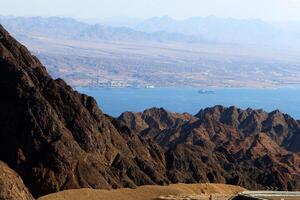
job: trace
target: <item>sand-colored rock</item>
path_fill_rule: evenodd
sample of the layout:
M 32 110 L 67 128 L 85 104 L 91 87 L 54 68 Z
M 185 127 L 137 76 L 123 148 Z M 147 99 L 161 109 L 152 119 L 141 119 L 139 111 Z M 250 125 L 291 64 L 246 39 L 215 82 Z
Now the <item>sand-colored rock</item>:
M 34 199 L 24 184 L 20 176 L 6 165 L 6 164 L 0 161 L 0 199 L 3 200 L 32 200 Z
M 174 184 L 167 186 L 142 186 L 135 189 L 128 189 L 106 190 L 98 190 L 86 189 L 72 190 L 60 192 L 53 194 L 48 195 L 44 197 L 39 198 L 39 200 L 97 200 L 141 200 L 170 199 L 170 197 L 178 198 L 183 197 L 195 197 L 201 195 L 201 197 L 208 200 L 210 195 L 213 194 L 215 195 L 220 194 L 225 198 L 231 195 L 237 194 L 238 192 L 245 191 L 245 189 L 237 186 L 226 185 L 220 184 Z

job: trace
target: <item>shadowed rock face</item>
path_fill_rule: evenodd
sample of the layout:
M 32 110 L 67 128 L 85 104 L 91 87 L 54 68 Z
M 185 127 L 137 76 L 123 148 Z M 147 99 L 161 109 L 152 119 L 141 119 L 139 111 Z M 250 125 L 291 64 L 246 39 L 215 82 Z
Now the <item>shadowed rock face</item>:
M 117 119 L 113 118 L 102 113 L 93 98 L 76 92 L 62 80 L 53 80 L 39 61 L 23 46 L 14 39 L 0 25 L 0 89 L 1 93 L 0 104 L 0 159 L 6 163 L 21 176 L 25 184 L 35 197 L 65 189 L 86 188 L 105 188 L 134 187 L 147 184 L 164 184 L 182 182 L 188 183 L 203 182 L 215 182 L 236 184 L 253 189 L 257 189 L 271 186 L 286 190 L 292 190 L 299 189 L 300 177 L 299 122 L 277 111 L 269 113 L 259 110 L 241 110 L 234 107 L 226 108 L 219 106 L 202 110 L 195 116 L 184 114 L 171 113 L 163 109 L 149 109 L 142 113 L 125 113 Z
M 129 127 L 133 132 L 139 133 L 147 138 L 152 138 L 159 137 L 161 131 L 168 129 L 180 127 L 186 122 L 195 120 L 196 118 L 188 113 L 180 114 L 172 112 L 169 112 L 162 108 L 153 108 L 146 110 L 142 113 L 124 112 L 119 118 L 119 122 Z
M 0 26 L 0 89 L 1 93 L 0 104 L 0 160 L 4 161 L 20 175 L 35 197 L 65 189 L 86 187 L 97 188 L 133 187 L 144 184 L 169 183 L 166 177 L 163 150 L 154 142 L 143 140 L 139 135 L 131 133 L 130 129 L 119 126 L 117 122 L 100 111 L 94 99 L 88 96 L 80 94 L 67 85 L 63 80 L 53 80 L 42 65 L 29 51 L 10 36 L 4 29 Z
M 23 182 L 19 176 L 4 163 L 0 161 L 0 199 L 3 200 L 32 200 L 34 199 L 25 186 Z
M 233 107 L 228 108 L 220 106 L 216 106 L 199 111 L 197 115 L 184 118 L 179 114 L 170 113 L 162 115 L 162 109 L 157 109 L 153 108 L 142 113 L 124 113 L 119 118 L 120 122 L 128 126 L 134 125 L 140 129 L 133 128 L 140 133 L 144 137 L 153 139 L 161 145 L 165 150 L 167 175 L 171 182 L 218 182 L 242 185 L 242 186 L 253 189 L 265 189 L 266 186 L 285 190 L 293 190 L 300 189 L 300 150 L 299 152 L 300 123 L 289 116 L 276 111 L 269 113 L 259 110 L 243 110 Z M 148 119 L 155 119 L 155 126 L 152 126 Z M 173 122 L 166 125 L 166 121 Z

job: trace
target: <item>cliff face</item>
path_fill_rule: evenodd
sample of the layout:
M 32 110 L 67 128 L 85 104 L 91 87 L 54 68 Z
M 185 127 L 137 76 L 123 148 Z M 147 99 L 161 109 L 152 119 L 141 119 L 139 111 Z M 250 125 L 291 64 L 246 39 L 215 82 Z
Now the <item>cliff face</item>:
M 140 136 L 131 133 L 129 129 L 120 127 L 117 122 L 103 114 L 99 109 L 94 99 L 74 91 L 62 80 L 53 80 L 42 65 L 27 49 L 12 38 L 4 29 L 0 26 L 0 89 L 1 93 L 0 104 L 0 159 L 19 173 L 34 196 L 38 196 L 65 189 L 86 187 L 99 188 L 133 187 L 140 184 L 168 183 L 164 171 L 163 150 L 154 143 L 143 140 Z
M 214 182 L 236 184 L 253 189 L 263 188 L 271 186 L 286 190 L 300 189 L 299 122 L 277 111 L 270 113 L 258 110 L 241 110 L 233 107 L 227 108 L 219 106 L 202 110 L 196 115 L 171 113 L 162 109 L 149 109 L 142 113 L 125 113 L 116 119 L 103 114 L 93 98 L 76 92 L 62 80 L 53 80 L 39 61 L 23 46 L 14 39 L 0 26 L 0 89 L 1 93 L 0 104 L 0 160 L 6 163 L 20 175 L 31 193 L 36 197 L 46 194 L 66 189 L 84 188 L 105 188 L 134 187 L 147 184 L 164 184 L 182 182 L 188 183 L 203 182 Z M 26 188 L 20 183 L 18 188 L 27 195 Z M 3 191 L 8 191 L 6 185 Z M 29 194 L 26 198 L 32 198 Z
M 161 109 L 154 109 L 147 110 L 142 113 L 124 113 L 119 117 L 119 121 L 128 126 L 135 125 L 137 131 L 144 137 L 153 139 L 165 149 L 167 175 L 171 182 L 218 182 L 242 185 L 242 186 L 253 189 L 266 189 L 266 187 L 272 187 L 273 189 L 290 190 L 300 189 L 300 154 L 299 147 L 300 123 L 289 116 L 276 111 L 269 113 L 259 110 L 243 110 L 233 107 L 227 108 L 219 106 L 202 110 L 195 116 L 183 117 L 188 115 L 183 115 L 171 113 L 161 115 L 168 112 Z M 173 122 L 166 125 L 166 121 Z M 155 121 L 155 126 L 151 125 Z

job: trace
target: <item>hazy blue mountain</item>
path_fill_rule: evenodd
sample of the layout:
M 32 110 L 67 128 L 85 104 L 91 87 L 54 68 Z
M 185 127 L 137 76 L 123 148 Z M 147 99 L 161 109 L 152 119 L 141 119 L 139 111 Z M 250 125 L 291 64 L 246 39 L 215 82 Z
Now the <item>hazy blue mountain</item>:
M 75 20 L 71 18 L 49 17 L 50 18 L 34 17 L 25 18 L 23 17 L 3 17 L 0 19 L 0 23 L 4 26 L 10 31 L 17 35 L 21 35 L 23 34 L 29 36 L 57 36 L 69 38 L 77 37 L 79 33 L 83 31 L 89 27 L 89 25 Z
M 200 42 L 225 43 L 229 43 L 246 45 L 251 44 L 270 45 L 279 47 L 283 45 L 288 46 L 290 45 L 300 47 L 300 31 L 299 26 L 300 22 L 292 22 L 272 23 L 254 19 L 245 20 L 241 20 L 229 18 L 220 18 L 212 16 L 208 17 L 194 17 L 184 20 L 176 20 L 166 16 L 162 17 L 156 17 L 140 22 L 136 19 L 118 17 L 100 20 L 98 24 L 92 24 L 75 20 L 71 18 L 51 17 L 47 18 L 37 17 L 23 18 L 25 17 L 0 17 L 0 23 L 16 36 L 37 37 L 47 37 L 71 39 L 84 40 L 98 40 L 121 41 L 144 41 L 167 42 L 191 42 L 195 43 Z
M 96 23 L 98 23 L 106 26 L 119 27 L 125 27 L 132 28 L 136 26 L 144 20 L 142 20 L 137 18 L 125 17 L 121 16 L 123 17 L 115 17 L 105 18 L 97 21 Z
M 288 32 L 298 35 L 300 34 L 300 21 L 282 21 L 280 22 L 272 22 L 272 25 L 278 28 L 278 29 L 285 30 L 287 32 Z
M 176 20 L 166 16 L 162 17 L 155 17 L 144 21 L 139 24 L 135 27 L 136 30 L 150 33 L 159 31 L 179 33 L 181 34 L 192 35 L 203 38 L 205 40 L 213 42 L 222 42 L 250 44 L 261 43 L 271 44 L 276 43 L 276 44 L 289 43 L 294 43 L 296 38 L 298 39 L 297 35 L 294 34 L 270 23 L 255 19 L 239 20 L 240 19 L 227 18 L 225 19 L 212 16 L 206 17 L 195 17 L 189 18 L 185 20 Z
M 143 19 L 136 18 L 123 16 L 114 16 L 116 17 L 98 18 L 75 18 L 79 21 L 90 24 L 100 24 L 105 26 L 116 27 L 122 27 L 133 28 L 143 21 Z M 1 14 L 0 16 L 1 18 Z
M 30 37 L 28 36 L 37 37 L 46 37 L 70 39 L 89 40 L 106 40 L 129 41 L 150 41 L 163 42 L 167 41 L 176 42 L 194 42 L 201 41 L 198 37 L 185 35 L 178 33 L 169 33 L 162 31 L 157 32 L 153 33 L 147 33 L 139 31 L 134 30 L 126 27 L 114 27 L 101 25 L 97 24 L 93 25 L 87 23 L 81 22 L 71 18 L 51 17 L 48 18 L 36 17 L 25 18 L 21 17 L 0 17 L 0 23 L 5 27 L 17 37 L 23 36 Z

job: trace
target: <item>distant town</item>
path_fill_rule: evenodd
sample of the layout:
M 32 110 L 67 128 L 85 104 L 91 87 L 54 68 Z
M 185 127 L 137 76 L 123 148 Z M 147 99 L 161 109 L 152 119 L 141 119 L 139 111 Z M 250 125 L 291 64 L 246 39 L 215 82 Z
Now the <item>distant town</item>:
M 265 88 L 295 85 L 300 85 L 300 63 L 298 47 L 300 40 L 293 38 L 286 39 L 286 35 L 282 35 L 278 38 L 263 37 L 264 41 L 258 40 L 262 37 L 255 37 L 255 27 L 267 27 L 272 26 L 266 22 L 248 21 L 238 21 L 241 25 L 241 32 L 234 38 L 229 33 L 234 27 L 229 26 L 233 21 L 227 19 L 226 24 L 222 19 L 214 18 L 198 18 L 199 22 L 209 23 L 212 19 L 217 23 L 228 27 L 228 33 L 212 29 L 210 33 L 217 33 L 217 37 L 224 38 L 223 42 L 216 40 L 211 41 L 201 40 L 185 33 L 154 33 L 132 28 L 109 27 L 98 25 L 91 25 L 67 18 L 0 18 L 0 22 L 4 24 L 13 35 L 29 48 L 31 52 L 39 58 L 53 77 L 65 79 L 69 85 L 76 86 L 121 88 L 125 87 L 140 88 L 169 87 L 194 87 L 198 88 L 215 87 L 224 87 Z M 263 30 L 263 34 L 276 33 L 277 27 L 271 29 Z M 247 27 L 247 31 L 254 34 L 243 34 L 243 27 Z M 157 18 L 158 22 L 171 19 Z M 279 45 L 280 37 L 284 37 L 283 43 Z M 247 43 L 250 38 L 256 45 Z M 239 41 L 230 41 L 225 38 L 233 39 L 239 39 Z

